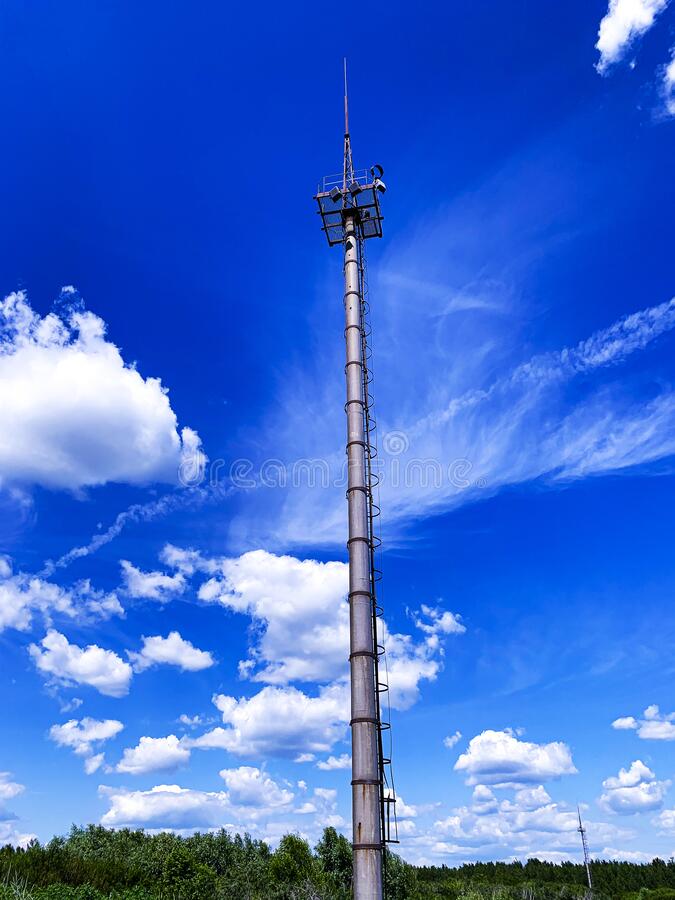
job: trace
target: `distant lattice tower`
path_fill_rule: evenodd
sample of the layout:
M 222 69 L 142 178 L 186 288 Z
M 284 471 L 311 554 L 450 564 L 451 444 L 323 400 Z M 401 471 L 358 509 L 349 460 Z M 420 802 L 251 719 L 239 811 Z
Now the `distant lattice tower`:
M 353 165 L 348 113 L 346 62 L 344 104 L 345 123 L 343 171 L 338 175 L 326 177 L 315 197 L 329 246 L 342 245 L 344 256 L 344 292 L 347 396 L 345 408 L 347 417 L 349 602 L 350 610 L 350 646 L 352 769 L 353 868 L 353 897 L 357 900 L 382 900 L 386 842 L 396 842 L 395 794 L 390 759 L 383 754 L 383 732 L 391 726 L 381 716 L 381 695 L 389 688 L 379 666 L 385 648 L 378 642 L 378 618 L 383 614 L 375 593 L 381 573 L 376 564 L 376 553 L 381 543 L 375 527 L 380 508 L 376 501 L 378 477 L 373 470 L 377 451 L 372 403 L 369 336 L 370 332 L 365 240 L 382 236 L 381 198 L 385 191 L 381 165 L 358 171 Z
M 577 806 L 579 824 L 577 829 L 581 836 L 585 869 L 586 869 L 589 892 L 588 892 L 587 897 L 592 897 L 593 891 L 593 887 L 590 861 L 590 857 L 587 839 L 586 830 L 583 825 L 580 813 L 580 808 Z

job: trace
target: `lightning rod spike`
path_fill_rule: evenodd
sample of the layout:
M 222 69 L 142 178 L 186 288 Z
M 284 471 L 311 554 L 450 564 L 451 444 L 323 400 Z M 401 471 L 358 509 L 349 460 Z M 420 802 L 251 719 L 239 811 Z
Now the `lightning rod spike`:
M 348 106 L 348 93 L 347 70 L 347 58 L 345 57 L 343 58 L 344 70 L 344 101 L 345 123 L 345 135 L 347 136 L 349 133 Z

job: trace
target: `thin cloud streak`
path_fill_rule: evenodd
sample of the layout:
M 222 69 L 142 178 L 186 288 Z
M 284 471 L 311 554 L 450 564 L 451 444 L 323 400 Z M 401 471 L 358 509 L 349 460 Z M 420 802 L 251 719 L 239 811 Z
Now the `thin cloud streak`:
M 491 496 L 507 485 L 523 484 L 539 479 L 551 485 L 641 466 L 675 454 L 675 392 L 665 387 L 654 398 L 636 400 L 627 385 L 605 374 L 646 349 L 675 328 L 675 298 L 621 318 L 576 344 L 556 352 L 535 355 L 481 389 L 466 391 L 409 422 L 397 422 L 396 432 L 389 432 L 385 423 L 381 452 L 382 471 L 381 499 L 389 528 L 402 534 L 409 522 Z M 334 544 L 342 539 L 342 490 L 324 491 L 319 501 L 324 513 L 319 524 L 316 520 L 316 489 L 301 486 L 284 492 L 258 492 L 266 502 L 279 507 L 266 519 L 279 525 L 266 539 L 278 546 Z M 322 457 L 336 471 L 342 460 L 331 431 L 319 435 L 324 444 Z M 447 474 L 458 463 L 464 481 L 459 483 Z M 585 383 L 573 393 L 567 387 L 580 375 Z M 405 409 L 409 391 L 404 384 L 398 406 Z M 385 397 L 385 408 L 397 408 L 390 401 Z M 313 414 L 305 407 L 302 416 Z
M 409 430 L 412 435 L 445 423 L 460 411 L 489 399 L 492 395 L 530 384 L 535 390 L 602 367 L 621 364 L 630 354 L 644 349 L 652 342 L 675 327 L 675 297 L 668 301 L 626 316 L 571 348 L 564 348 L 556 353 L 536 355 L 528 362 L 520 365 L 505 378 L 497 380 L 486 390 L 469 392 L 449 403 L 445 410 L 427 416 Z
M 134 504 L 117 515 L 114 521 L 105 531 L 93 536 L 88 543 L 72 548 L 56 560 L 47 560 L 39 575 L 46 578 L 51 575 L 58 569 L 64 569 L 77 560 L 94 554 L 102 547 L 112 542 L 131 524 L 150 521 L 167 516 L 176 511 L 191 508 L 198 508 L 207 503 L 217 503 L 227 498 L 235 490 L 227 486 L 214 485 L 204 488 L 186 488 L 180 491 L 167 494 L 156 500 L 141 504 Z

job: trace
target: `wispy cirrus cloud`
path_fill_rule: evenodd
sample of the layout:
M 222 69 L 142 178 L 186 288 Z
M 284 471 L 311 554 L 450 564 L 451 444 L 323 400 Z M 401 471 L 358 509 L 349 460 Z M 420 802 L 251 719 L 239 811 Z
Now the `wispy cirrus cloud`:
M 550 485 L 631 469 L 675 454 L 675 391 L 664 385 L 647 400 L 631 391 L 630 387 L 612 374 L 675 329 L 675 298 L 631 313 L 573 345 L 551 353 L 537 354 L 484 385 L 445 398 L 444 377 L 456 382 L 451 371 L 444 373 L 440 358 L 432 390 L 420 389 L 416 403 L 408 401 L 408 384 L 403 380 L 394 413 L 386 390 L 379 422 L 385 435 L 380 451 L 381 498 L 390 529 L 421 517 L 441 513 L 497 492 L 504 487 L 540 480 Z M 331 544 L 341 540 L 343 529 L 341 468 L 342 460 L 337 434 L 318 428 L 318 439 L 337 443 L 314 448 L 317 456 L 328 461 L 334 479 L 320 489 L 305 484 L 259 493 L 274 510 L 279 526 L 265 537 L 273 544 Z M 318 489 L 325 512 L 319 523 L 314 517 Z M 584 379 L 582 391 L 569 390 L 574 381 Z M 403 419 L 404 414 L 416 409 L 418 415 Z M 475 381 L 485 380 L 485 373 L 476 372 Z
M 665 114 L 669 116 L 675 116 L 675 45 L 671 50 L 671 60 L 663 67 L 662 82 L 662 93 L 663 97 Z
M 55 560 L 47 560 L 39 574 L 47 577 L 60 569 L 65 569 L 78 560 L 88 557 L 117 539 L 128 526 L 160 519 L 178 511 L 188 511 L 208 504 L 221 502 L 233 493 L 232 489 L 227 485 L 217 485 L 207 487 L 188 487 L 168 493 L 155 500 L 151 500 L 145 503 L 135 503 L 118 513 L 112 523 L 104 530 L 94 535 L 83 544 L 74 546 Z M 202 456 L 196 456 L 193 460 L 201 460 Z
M 603 297 L 602 286 L 578 284 L 570 298 L 542 286 L 556 269 L 556 258 L 577 243 L 591 243 L 601 219 L 590 212 L 606 206 L 610 177 L 605 169 L 582 170 L 573 155 L 560 153 L 560 136 L 569 148 L 577 138 L 565 132 L 529 145 L 440 206 L 408 221 L 404 232 L 389 234 L 382 250 L 376 244 L 370 270 L 375 411 L 379 438 L 380 492 L 388 543 L 404 540 L 411 523 L 486 498 L 504 488 L 536 481 L 553 486 L 596 475 L 632 469 L 674 453 L 675 397 L 654 348 L 671 341 L 675 320 L 673 296 L 621 298 L 615 290 Z M 265 461 L 280 460 L 286 471 L 298 461 L 319 461 L 322 475 L 315 487 L 308 478 L 277 480 L 273 489 L 249 490 L 230 520 L 228 538 L 237 549 L 333 546 L 344 540 L 344 456 L 342 323 L 338 304 L 327 306 L 340 293 L 340 270 L 334 259 L 310 313 L 313 348 L 285 370 L 268 412 L 254 432 L 241 435 L 241 448 L 259 473 Z M 607 308 L 605 321 L 585 312 Z

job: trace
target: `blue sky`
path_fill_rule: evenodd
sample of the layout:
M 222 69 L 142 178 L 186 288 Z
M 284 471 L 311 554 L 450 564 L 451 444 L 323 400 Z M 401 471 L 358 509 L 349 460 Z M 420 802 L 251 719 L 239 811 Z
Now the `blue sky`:
M 361 6 L 348 36 L 332 11 L 307 4 L 234 9 L 217 4 L 4 4 L 0 13 L 3 218 L 0 263 L 0 677 L 0 840 L 46 839 L 75 822 L 185 829 L 231 826 L 271 840 L 291 829 L 315 839 L 326 823 L 349 831 L 346 653 L 343 365 L 340 253 L 325 246 L 311 199 L 318 180 L 341 167 L 341 59 L 349 56 L 355 163 L 385 166 L 385 239 L 368 245 L 382 476 L 384 592 L 403 856 L 450 864 L 480 858 L 578 858 L 575 805 L 582 804 L 593 854 L 638 860 L 675 853 L 672 555 L 675 437 L 672 249 L 675 7 L 662 0 L 571 2 L 560 11 L 535 3 L 494 3 Z

